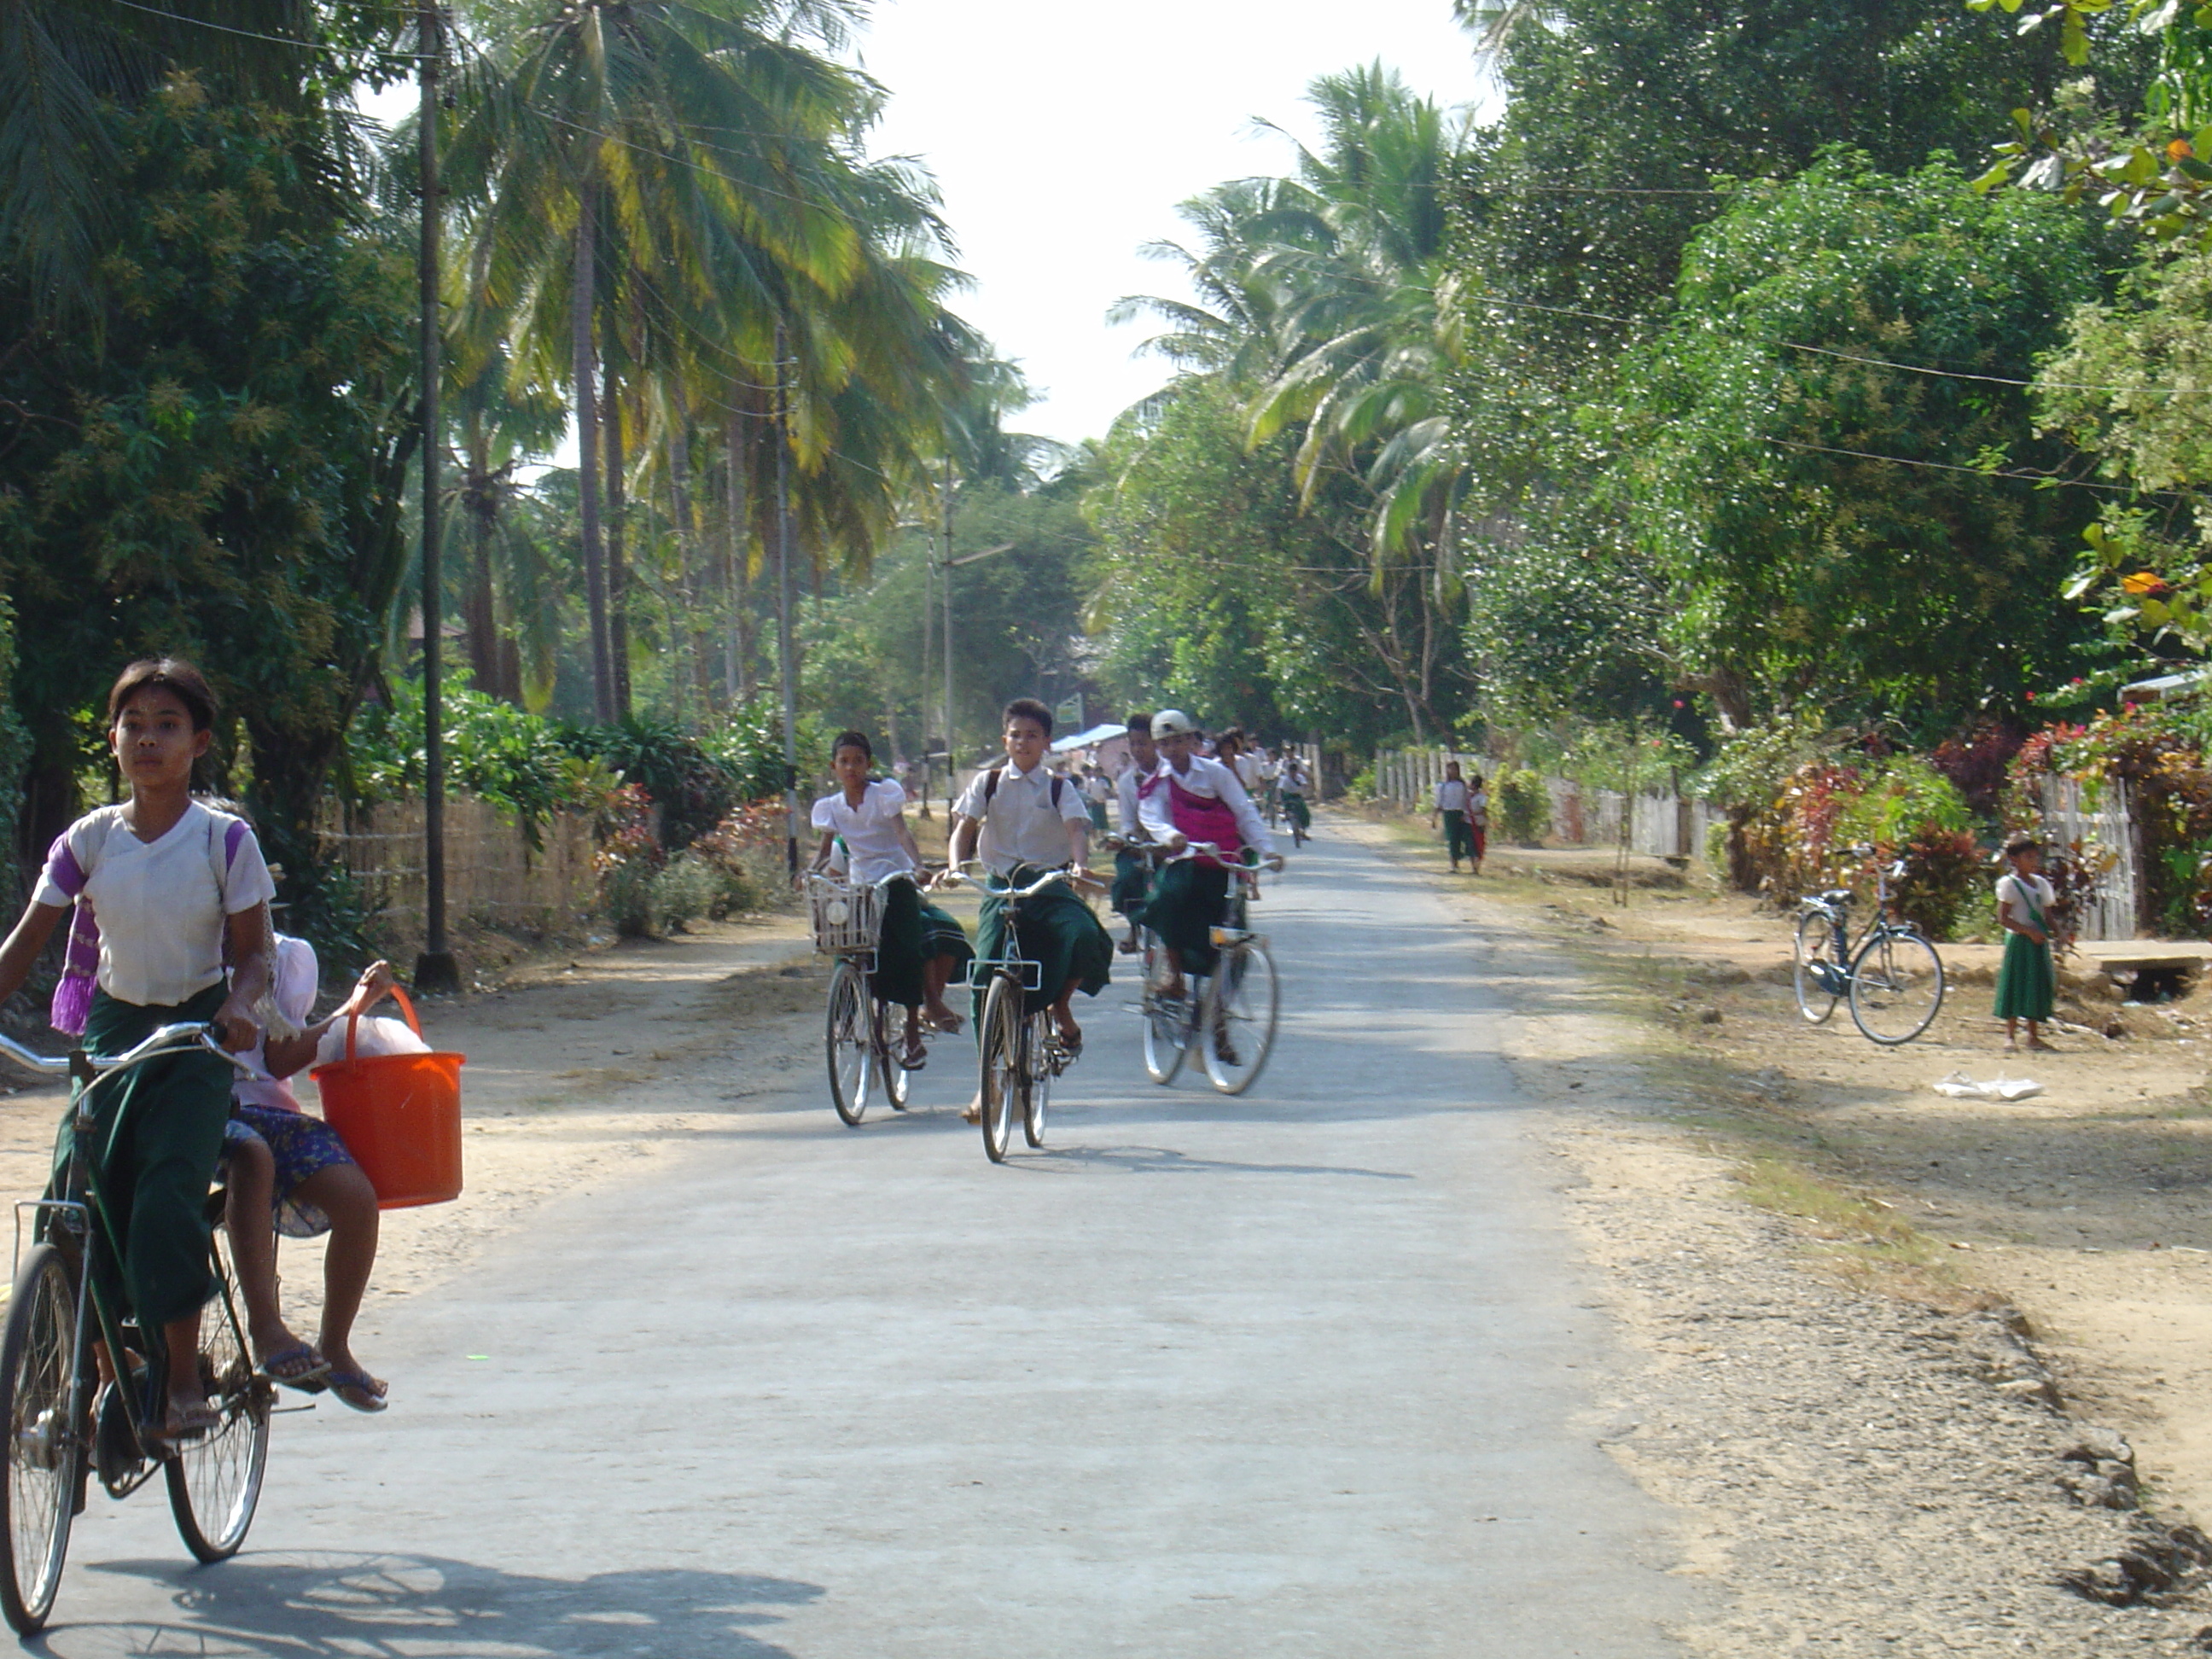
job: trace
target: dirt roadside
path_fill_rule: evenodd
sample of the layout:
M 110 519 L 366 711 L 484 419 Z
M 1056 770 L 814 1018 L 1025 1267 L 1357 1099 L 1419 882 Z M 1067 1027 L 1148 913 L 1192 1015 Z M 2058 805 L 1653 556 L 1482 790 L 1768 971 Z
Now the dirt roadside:
M 1480 879 L 1450 876 L 1425 825 L 1335 819 L 1325 827 L 1433 868 L 1442 904 L 1476 939 L 1511 1006 L 1510 1054 L 1531 1094 L 1566 1108 L 1547 1120 L 1585 1245 L 1637 1353 L 1592 1431 L 1643 1485 L 1694 1517 L 1686 1567 L 1729 1591 L 1726 1615 L 1686 1636 L 1699 1654 L 2195 1654 L 2212 1650 L 2212 1601 L 2169 1531 L 2212 1500 L 2212 1415 L 2201 1395 L 2212 1242 L 2205 1201 L 2212 1166 L 2200 1045 L 2190 1012 L 2082 1005 L 2075 1012 L 2140 1031 L 2119 1041 L 2070 1033 L 2032 1073 L 2047 1092 L 2016 1105 L 1946 1100 L 1929 1085 L 1954 1069 L 1995 1077 L 2002 1038 L 1986 1015 L 1992 951 L 1945 951 L 1965 979 L 1928 1036 L 1902 1051 L 1875 1048 L 1848 1024 L 1806 1026 L 1786 983 L 1787 932 L 1747 902 L 1685 887 L 1638 887 L 1624 908 L 1570 856 L 1499 853 Z M 2076 1502 L 2069 1485 L 2100 1497 L 2099 1467 L 2123 1486 L 2135 1451 L 2148 1516 Z M 2108 1607 L 2060 1585 L 2069 1571 L 2132 1606 Z

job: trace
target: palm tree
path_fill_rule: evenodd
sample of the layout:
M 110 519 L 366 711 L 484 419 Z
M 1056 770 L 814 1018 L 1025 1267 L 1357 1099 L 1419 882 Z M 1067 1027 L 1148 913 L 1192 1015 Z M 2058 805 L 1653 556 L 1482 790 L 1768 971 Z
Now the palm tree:
M 569 385 L 579 440 L 580 511 L 597 714 L 616 718 L 620 678 L 602 506 L 607 473 L 605 409 L 616 401 L 600 385 L 600 362 L 620 335 L 631 348 L 681 335 L 698 314 L 735 295 L 756 307 L 739 354 L 764 361 L 762 306 L 791 277 L 835 290 L 856 265 L 859 235 L 834 191 L 835 140 L 868 108 L 872 91 L 861 77 L 812 48 L 840 45 L 854 10 L 845 0 L 721 0 L 713 6 L 667 0 L 565 0 L 492 46 L 471 76 L 449 163 L 455 188 L 470 197 L 473 235 L 488 242 L 481 297 L 507 317 L 525 370 Z

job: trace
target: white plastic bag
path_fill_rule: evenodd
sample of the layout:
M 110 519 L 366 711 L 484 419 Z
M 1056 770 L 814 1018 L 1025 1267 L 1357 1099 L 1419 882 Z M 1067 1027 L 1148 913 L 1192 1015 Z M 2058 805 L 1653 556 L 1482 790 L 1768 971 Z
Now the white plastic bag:
M 370 1016 L 360 1018 L 355 1044 L 356 1057 L 430 1052 L 429 1045 L 416 1034 L 402 1018 Z M 336 1020 L 319 1040 L 316 1061 L 318 1066 L 342 1062 L 347 1058 L 347 1019 Z
M 2001 1072 L 1994 1080 L 1977 1081 L 1962 1072 L 1954 1072 L 1931 1085 L 1935 1091 L 1948 1097 L 1995 1100 L 2011 1103 L 2030 1098 L 2043 1092 L 2043 1085 L 2030 1079 L 2007 1079 Z

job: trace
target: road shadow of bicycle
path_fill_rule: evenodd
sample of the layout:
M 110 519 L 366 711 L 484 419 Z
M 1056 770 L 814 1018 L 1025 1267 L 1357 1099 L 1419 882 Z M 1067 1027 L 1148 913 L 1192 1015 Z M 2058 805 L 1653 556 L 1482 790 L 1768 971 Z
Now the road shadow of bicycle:
M 783 1622 L 783 1609 L 814 1603 L 824 1592 L 819 1585 L 755 1575 L 672 1568 L 606 1572 L 580 1579 L 542 1577 L 432 1555 L 248 1553 L 211 1570 L 162 1559 L 88 1563 L 85 1571 L 136 1580 L 169 1595 L 173 1614 L 167 1619 L 63 1625 L 25 1646 L 64 1659 L 169 1650 L 288 1659 L 405 1654 L 411 1659 L 452 1659 L 496 1654 L 502 1659 L 580 1659 L 618 1654 L 658 1659 L 790 1659 L 789 1650 L 752 1632 Z

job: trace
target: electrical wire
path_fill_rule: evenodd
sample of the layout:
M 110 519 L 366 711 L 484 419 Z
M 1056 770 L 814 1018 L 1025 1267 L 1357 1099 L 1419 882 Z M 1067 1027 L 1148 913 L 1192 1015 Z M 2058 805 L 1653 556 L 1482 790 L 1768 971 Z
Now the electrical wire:
M 319 52 L 334 57 L 349 58 L 357 55 L 355 52 L 299 39 L 273 35 L 180 14 L 141 3 L 139 0 L 108 0 L 109 3 L 170 21 L 245 38 L 289 46 L 303 52 Z M 421 63 L 438 55 L 405 52 L 370 46 L 361 50 L 389 59 Z

